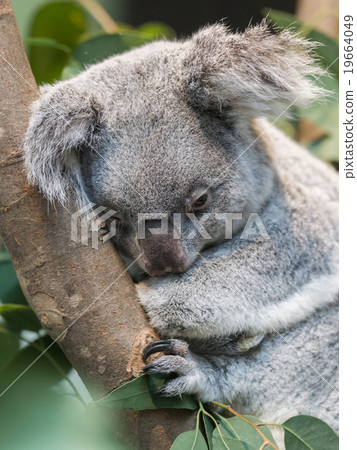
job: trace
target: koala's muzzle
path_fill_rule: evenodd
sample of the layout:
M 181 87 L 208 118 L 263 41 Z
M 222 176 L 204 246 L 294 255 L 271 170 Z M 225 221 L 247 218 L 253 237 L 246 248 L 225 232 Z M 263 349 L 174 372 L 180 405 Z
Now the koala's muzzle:
M 144 254 L 142 258 L 145 269 L 150 276 L 164 276 L 170 273 L 183 273 L 186 269 L 186 256 L 180 239 L 174 239 L 173 229 L 170 224 L 165 231 L 160 230 L 161 222 L 160 220 L 149 220 L 145 222 L 145 237 L 138 240 L 140 247 Z

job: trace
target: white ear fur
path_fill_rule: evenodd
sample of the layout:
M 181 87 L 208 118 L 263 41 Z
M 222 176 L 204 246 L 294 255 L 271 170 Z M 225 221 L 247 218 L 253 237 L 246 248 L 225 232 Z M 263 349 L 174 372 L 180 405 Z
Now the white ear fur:
M 314 99 L 325 94 L 325 91 L 314 83 L 313 79 L 323 72 L 312 56 L 313 43 L 286 30 L 279 33 L 272 33 L 265 19 L 260 25 L 248 28 L 245 32 L 236 34 L 230 33 L 224 25 L 219 24 L 205 28 L 194 35 L 189 46 L 184 65 L 188 74 L 187 88 L 190 96 L 204 107 L 226 108 L 234 114 L 246 115 L 250 117 L 265 116 L 277 117 L 291 104 L 302 106 Z
M 81 181 L 78 157 L 78 149 L 84 146 L 91 146 L 99 124 L 102 107 L 96 97 L 74 86 L 67 82 L 63 82 L 51 87 L 46 86 L 41 92 L 41 98 L 33 104 L 33 114 L 29 123 L 24 143 L 24 159 L 30 183 L 38 185 L 41 192 L 51 201 L 56 200 L 63 204 L 68 200 L 68 194 L 74 191 L 77 199 L 81 202 L 85 194 Z

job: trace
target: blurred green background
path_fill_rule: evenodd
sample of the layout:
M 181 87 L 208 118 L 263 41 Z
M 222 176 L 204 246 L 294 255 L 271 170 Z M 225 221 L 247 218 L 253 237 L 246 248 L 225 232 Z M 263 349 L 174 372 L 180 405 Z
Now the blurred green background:
M 317 81 L 331 92 L 325 99 L 304 110 L 293 108 L 290 119 L 279 119 L 277 125 L 293 138 L 307 146 L 313 153 L 337 167 L 338 155 L 338 41 L 332 37 L 325 35 L 310 24 L 302 23 L 292 14 L 295 8 L 295 0 L 287 1 L 277 0 L 269 3 L 259 0 L 251 2 L 225 1 L 198 1 L 193 5 L 185 0 L 180 2 L 112 0 L 51 1 L 45 0 L 12 0 L 21 33 L 36 81 L 40 84 L 68 78 L 78 73 L 90 64 L 150 41 L 163 37 L 171 39 L 191 32 L 208 22 L 212 23 L 223 18 L 235 28 L 244 28 L 252 17 L 254 23 L 267 14 L 277 27 L 288 27 L 321 44 L 316 50 L 321 66 L 329 72 Z M 8 450 L 31 449 L 105 449 L 120 448 L 119 442 L 114 442 L 101 416 L 93 405 L 88 406 L 91 397 L 80 379 L 56 344 L 40 357 L 42 353 L 52 342 L 28 306 L 19 286 L 14 269 L 4 247 L 0 245 L 0 448 Z

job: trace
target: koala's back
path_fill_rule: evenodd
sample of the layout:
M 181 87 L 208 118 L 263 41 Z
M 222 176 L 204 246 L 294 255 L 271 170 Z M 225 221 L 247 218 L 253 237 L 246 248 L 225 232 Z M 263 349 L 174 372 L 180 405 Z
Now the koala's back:
M 255 132 L 259 135 L 265 150 L 268 154 L 278 173 L 282 177 L 288 182 L 290 180 L 300 184 L 312 190 L 310 195 L 316 195 L 313 190 L 319 190 L 318 196 L 327 196 L 331 202 L 338 201 L 338 173 L 330 165 L 323 162 L 315 157 L 307 150 L 288 137 L 265 119 L 255 119 L 253 125 Z M 338 222 L 336 216 L 336 226 Z

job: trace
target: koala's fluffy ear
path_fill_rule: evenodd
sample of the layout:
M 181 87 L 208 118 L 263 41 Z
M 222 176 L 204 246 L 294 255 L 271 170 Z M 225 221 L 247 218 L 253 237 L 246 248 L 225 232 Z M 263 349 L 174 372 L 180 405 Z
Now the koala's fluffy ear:
M 324 90 L 314 85 L 313 78 L 322 73 L 311 54 L 313 44 L 288 31 L 275 33 L 270 30 L 265 19 L 260 25 L 248 28 L 245 32 L 234 34 L 221 24 L 206 27 L 194 35 L 189 42 L 183 65 L 186 91 L 190 102 L 197 107 L 226 109 L 233 114 L 250 117 L 269 116 L 278 117 L 289 104 L 304 105 L 317 96 L 324 94 Z
M 24 143 L 24 160 L 27 171 L 29 182 L 38 186 L 41 192 L 51 201 L 56 200 L 63 204 L 67 201 L 69 192 L 73 192 L 79 203 L 85 201 L 85 193 L 81 179 L 78 152 L 85 147 L 90 150 L 99 128 L 102 108 L 97 98 L 83 89 L 75 87 L 68 82 L 63 82 L 53 87 L 47 86 L 41 89 L 41 97 L 33 105 L 33 114 L 29 123 Z

